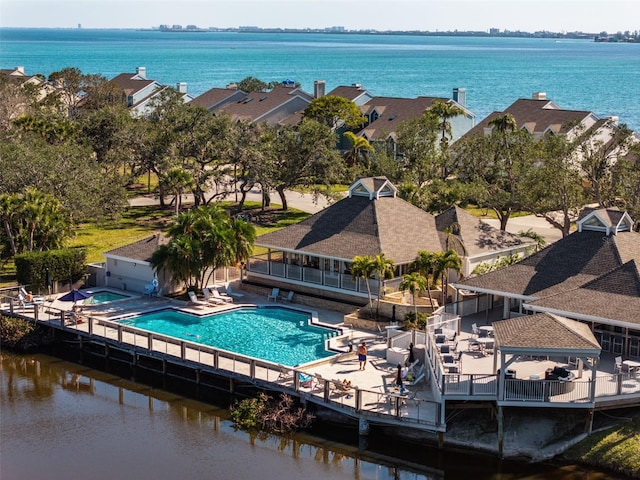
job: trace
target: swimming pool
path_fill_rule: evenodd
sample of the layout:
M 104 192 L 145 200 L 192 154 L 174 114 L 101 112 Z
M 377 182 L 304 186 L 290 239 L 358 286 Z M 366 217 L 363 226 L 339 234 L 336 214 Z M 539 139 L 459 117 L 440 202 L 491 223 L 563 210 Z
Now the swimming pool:
M 100 304 L 120 300 L 131 298 L 130 296 L 125 294 L 121 294 L 109 291 L 98 291 L 94 292 L 87 292 L 92 293 L 92 297 L 84 300 L 82 304 Z
M 338 334 L 338 330 L 309 325 L 310 314 L 280 307 L 244 307 L 234 310 L 210 315 L 200 316 L 177 310 L 169 309 L 128 318 L 119 322 L 146 330 L 211 346 L 240 354 L 290 366 L 296 366 L 329 357 L 336 354 L 325 350 L 325 339 Z

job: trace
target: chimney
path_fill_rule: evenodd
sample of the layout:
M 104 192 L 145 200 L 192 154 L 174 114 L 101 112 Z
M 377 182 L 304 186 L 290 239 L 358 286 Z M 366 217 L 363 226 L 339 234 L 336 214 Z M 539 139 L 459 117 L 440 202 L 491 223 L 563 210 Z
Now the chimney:
M 466 88 L 461 87 L 457 87 L 453 89 L 453 100 L 457 102 L 459 104 L 464 107 L 466 107 Z
M 545 100 L 547 99 L 546 94 L 546 92 L 534 92 L 533 95 L 533 99 L 536 100 Z
M 176 84 L 176 88 L 179 93 L 187 94 L 187 83 L 185 82 L 179 82 Z
M 319 98 L 324 96 L 325 95 L 325 91 L 326 83 L 324 80 L 317 80 L 315 81 L 314 82 L 314 98 Z
M 23 66 L 16 66 L 15 69 L 15 71 L 23 75 L 25 74 L 25 67 Z
M 230 83 L 226 85 L 226 89 L 234 90 L 238 90 L 238 86 L 237 83 Z
M 136 73 L 140 78 L 145 79 L 146 79 L 146 67 L 137 67 L 136 69 Z

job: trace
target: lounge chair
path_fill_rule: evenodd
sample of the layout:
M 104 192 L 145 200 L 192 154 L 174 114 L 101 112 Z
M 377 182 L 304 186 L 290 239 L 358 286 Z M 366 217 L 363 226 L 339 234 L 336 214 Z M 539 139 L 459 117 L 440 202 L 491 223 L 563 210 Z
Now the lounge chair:
M 233 291 L 231 285 L 232 284 L 227 284 L 225 288 L 226 294 L 232 297 L 237 298 L 242 298 L 246 295 L 245 294 Z
M 215 288 L 210 288 L 208 289 L 214 299 L 221 300 L 222 302 L 229 303 L 233 303 L 233 299 L 230 295 L 220 293 L 217 289 L 217 288 L 213 287 Z
M 205 287 L 202 289 L 205 300 L 210 304 L 217 305 L 221 305 L 226 304 L 226 302 L 212 294 L 212 291 L 208 288 Z
M 200 308 L 205 308 L 203 307 L 210 305 L 206 302 L 199 300 L 198 299 L 194 291 L 189 291 L 188 294 L 190 300 L 193 305 Z
M 283 365 L 280 364 L 278 365 L 279 369 L 279 374 L 276 380 L 276 382 L 282 382 L 289 381 L 293 380 L 293 371 L 289 368 Z
M 424 379 L 426 375 L 424 365 L 421 365 L 414 377 L 410 380 L 405 379 L 404 381 L 404 385 L 409 386 L 414 386 L 416 385 Z
M 278 300 L 279 292 L 279 288 L 273 288 L 271 293 L 268 295 L 267 296 L 267 300 L 269 301 L 273 300 L 274 302 Z
M 32 294 L 32 300 L 26 303 L 41 304 L 43 304 L 45 300 L 45 297 L 41 296 L 33 296 Z M 29 294 L 24 287 L 20 287 L 19 291 L 19 295 L 22 295 L 26 302 L 26 298 L 28 298 Z
M 29 308 L 35 308 L 36 304 L 33 302 L 28 302 L 24 296 L 20 293 L 18 296 L 18 300 L 20 305 L 22 309 Z
M 286 296 L 282 295 L 280 297 L 280 301 L 285 302 L 289 302 L 293 299 L 294 293 L 294 291 L 290 290 Z

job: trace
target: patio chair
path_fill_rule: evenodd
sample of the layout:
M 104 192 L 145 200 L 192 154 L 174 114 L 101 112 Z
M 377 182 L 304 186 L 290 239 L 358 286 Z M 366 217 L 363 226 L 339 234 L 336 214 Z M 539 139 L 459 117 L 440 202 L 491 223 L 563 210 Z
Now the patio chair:
M 195 306 L 201 308 L 203 308 L 208 305 L 208 302 L 206 302 L 199 300 L 198 299 L 194 291 L 189 291 L 188 294 L 191 303 Z
M 213 299 L 221 301 L 224 303 L 233 303 L 233 298 L 230 296 L 221 294 L 216 288 L 210 288 L 207 290 L 209 290 L 211 294 Z
M 268 295 L 267 296 L 267 300 L 269 301 L 273 300 L 274 302 L 278 300 L 279 292 L 279 288 L 273 288 L 271 293 Z
M 622 356 L 615 357 L 614 373 L 622 373 L 622 360 L 623 362 Z
M 286 296 L 282 295 L 280 296 L 280 300 L 283 302 L 289 302 L 293 299 L 294 293 L 293 289 L 292 291 L 291 289 Z
M 228 295 L 235 298 L 242 298 L 246 295 L 245 294 L 233 291 L 230 283 L 229 283 L 225 285 L 225 290 L 227 294 Z
M 473 323 L 472 326 L 472 333 L 473 337 L 477 337 L 480 335 L 480 331 L 476 323 Z
M 222 305 L 227 303 L 224 300 L 216 298 L 217 297 L 213 296 L 209 288 L 204 287 L 202 290 L 205 299 L 209 304 L 218 305 Z
M 279 374 L 276 380 L 278 382 L 282 382 L 289 381 L 293 380 L 293 371 L 289 368 L 283 365 L 279 364 L 278 366 L 279 370 Z

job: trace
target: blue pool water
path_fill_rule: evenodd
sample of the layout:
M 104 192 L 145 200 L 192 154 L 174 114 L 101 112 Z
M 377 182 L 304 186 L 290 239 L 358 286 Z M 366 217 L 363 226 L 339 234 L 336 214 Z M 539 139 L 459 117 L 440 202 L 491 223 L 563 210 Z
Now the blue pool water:
M 93 293 L 92 297 L 84 300 L 83 304 L 98 304 L 130 298 L 128 295 L 120 294 L 112 292 L 106 291 L 99 291 L 94 293 Z
M 275 306 L 262 308 L 243 308 L 217 314 L 199 316 L 171 309 L 142 315 L 120 321 L 122 323 L 146 330 L 207 345 L 225 350 L 290 366 L 295 366 L 334 355 L 324 348 L 324 340 L 335 334 L 336 330 L 309 325 L 309 314 Z

